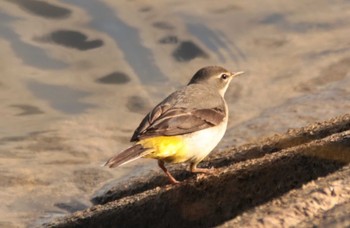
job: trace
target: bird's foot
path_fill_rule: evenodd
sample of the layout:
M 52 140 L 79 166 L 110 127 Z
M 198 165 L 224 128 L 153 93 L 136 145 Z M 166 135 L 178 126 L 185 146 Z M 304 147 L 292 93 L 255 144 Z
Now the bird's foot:
M 212 168 L 197 168 L 197 167 L 192 165 L 190 169 L 192 170 L 190 171 L 194 173 L 198 173 L 198 175 L 196 177 L 197 180 L 200 180 L 204 178 L 209 174 L 212 175 L 216 173 L 216 169 Z
M 170 180 L 171 184 L 176 185 L 180 184 L 181 182 L 176 180 L 172 175 L 167 175 L 169 179 L 169 182 Z
M 158 159 L 158 164 L 159 166 L 167 176 L 170 182 L 170 183 L 175 185 L 180 184 L 180 182 L 176 180 L 166 168 L 163 161 L 159 160 Z
M 212 167 L 210 168 L 198 168 L 195 166 L 191 166 L 190 170 L 192 171 L 190 172 L 197 173 L 211 174 L 215 174 L 216 173 L 216 169 Z

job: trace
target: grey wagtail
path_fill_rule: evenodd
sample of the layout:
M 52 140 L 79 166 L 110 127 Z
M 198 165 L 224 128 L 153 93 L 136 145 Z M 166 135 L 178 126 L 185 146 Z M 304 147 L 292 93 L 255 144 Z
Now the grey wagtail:
M 140 158 L 150 158 L 157 159 L 159 167 L 164 171 L 171 183 L 175 184 L 179 183 L 164 166 L 164 163 L 180 163 L 185 162 L 189 163 L 191 172 L 198 173 L 213 173 L 213 169 L 197 168 L 198 163 L 202 161 L 214 148 L 220 141 L 224 135 L 227 127 L 228 119 L 228 107 L 224 99 L 224 95 L 232 78 L 243 73 L 241 72 L 232 73 L 221 67 L 217 66 L 208 66 L 197 71 L 187 85 L 171 94 L 156 106 L 144 118 L 134 133 L 130 140 L 134 145 L 110 158 L 104 165 L 111 168 L 119 166 Z

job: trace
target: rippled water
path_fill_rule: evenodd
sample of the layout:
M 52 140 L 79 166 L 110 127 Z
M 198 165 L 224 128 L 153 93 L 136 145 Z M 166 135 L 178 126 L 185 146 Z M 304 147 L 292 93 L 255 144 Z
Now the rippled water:
M 229 130 L 218 148 L 246 143 L 257 138 L 350 112 L 350 45 L 349 41 L 350 17 L 350 2 L 345 0 L 334 1 L 282 2 L 274 0 L 265 1 L 263 6 L 259 1 L 230 2 L 194 1 L 160 1 L 64 0 L 60 1 L 14 0 L 0 1 L 0 98 L 1 102 L 0 143 L 0 225 L 5 227 L 33 225 L 90 206 L 90 196 L 106 184 L 117 184 L 119 180 L 138 175 L 146 175 L 151 170 L 158 171 L 154 161 L 143 160 L 112 170 L 99 167 L 108 157 L 126 147 L 132 132 L 150 108 L 173 90 L 187 83 L 192 74 L 202 66 L 219 64 L 233 71 L 242 70 L 248 72 L 245 76 L 233 81 L 226 95 L 230 108 Z

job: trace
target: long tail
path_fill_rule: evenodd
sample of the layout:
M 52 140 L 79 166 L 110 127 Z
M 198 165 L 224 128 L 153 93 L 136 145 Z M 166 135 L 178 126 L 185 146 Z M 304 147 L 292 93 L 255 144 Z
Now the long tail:
M 132 146 L 118 154 L 115 155 L 108 160 L 103 166 L 107 166 L 110 168 L 116 167 L 128 163 L 137 159 L 145 155 L 149 149 L 142 147 L 142 145 L 138 144 Z

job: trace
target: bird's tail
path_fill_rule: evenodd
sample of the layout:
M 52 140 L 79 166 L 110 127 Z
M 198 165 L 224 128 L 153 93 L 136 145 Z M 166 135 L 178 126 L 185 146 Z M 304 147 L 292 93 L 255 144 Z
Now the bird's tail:
M 120 166 L 135 160 L 145 155 L 149 149 L 145 148 L 141 145 L 140 144 L 136 144 L 132 146 L 118 154 L 115 155 L 108 160 L 103 166 L 107 166 L 110 168 Z

